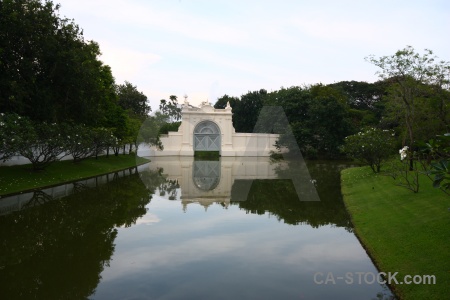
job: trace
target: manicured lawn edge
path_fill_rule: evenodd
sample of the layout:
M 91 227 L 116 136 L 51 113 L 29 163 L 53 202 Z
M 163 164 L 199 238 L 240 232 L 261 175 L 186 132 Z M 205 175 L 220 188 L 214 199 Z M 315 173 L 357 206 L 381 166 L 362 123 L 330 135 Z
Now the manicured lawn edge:
M 392 273 L 398 272 L 397 278 L 400 282 L 405 275 L 436 275 L 436 285 L 411 284 L 394 284 L 389 285 L 400 299 L 446 299 L 450 293 L 450 260 L 448 254 L 450 247 L 450 197 L 441 191 L 432 187 L 429 179 L 424 176 L 420 179 L 421 187 L 419 193 L 414 193 L 395 185 L 395 181 L 391 177 L 375 174 L 367 167 L 345 169 L 341 173 L 341 187 L 345 205 L 351 217 L 355 233 L 378 268 L 381 272 Z
M 0 199 L 8 196 L 51 187 L 91 178 L 114 172 L 120 171 L 135 167 L 149 162 L 150 160 L 133 155 L 121 155 L 117 156 L 112 156 L 108 157 L 104 156 L 100 157 L 96 160 L 95 158 L 90 158 L 76 164 L 71 161 L 59 161 L 52 164 L 43 171 L 35 172 L 31 170 L 31 165 L 5 166 L 0 166 Z

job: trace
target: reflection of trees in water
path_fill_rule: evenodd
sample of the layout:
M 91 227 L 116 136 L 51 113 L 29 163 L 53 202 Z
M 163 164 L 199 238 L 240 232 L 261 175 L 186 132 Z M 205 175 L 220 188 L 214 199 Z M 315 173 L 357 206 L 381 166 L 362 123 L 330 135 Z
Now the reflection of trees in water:
M 351 232 L 351 225 L 350 220 L 342 199 L 340 184 L 340 171 L 348 165 L 331 162 L 308 162 L 307 166 L 313 182 L 307 180 L 301 181 L 302 185 L 308 188 L 315 184 L 320 201 L 299 201 L 304 199 L 299 199 L 291 179 L 266 180 L 253 180 L 247 199 L 240 199 L 241 201 L 234 203 L 247 212 L 258 214 L 264 214 L 267 212 L 288 224 L 295 225 L 305 223 L 315 227 L 326 225 L 334 225 L 340 227 L 344 227 Z M 285 178 L 294 178 L 295 174 L 290 174 L 291 170 L 285 166 L 277 169 L 278 177 Z M 245 186 L 244 182 L 235 181 L 233 186 L 231 200 L 239 198 L 239 186 Z
M 100 274 L 105 266 L 109 266 L 109 261 L 114 251 L 114 240 L 117 234 L 116 226 L 129 226 L 135 223 L 137 219 L 146 213 L 146 206 L 159 183 L 158 174 L 147 173 L 135 174 L 115 180 L 95 188 L 80 191 L 70 196 L 0 217 L 0 299 L 84 299 L 93 293 L 100 280 Z M 46 199 L 45 195 L 37 193 L 35 199 Z M 146 186 L 141 182 L 140 177 L 147 177 Z
M 59 198 L 59 197 L 54 198 L 53 196 L 41 190 L 37 190 L 32 192 L 33 194 L 30 200 L 27 201 L 20 209 L 27 209 L 34 206 L 41 205 Z M 100 185 L 98 179 L 106 176 L 107 182 L 113 181 L 123 177 L 138 173 L 137 167 L 133 167 L 131 168 L 116 172 L 105 175 L 99 176 L 94 178 L 95 182 L 95 187 L 98 187 Z M 78 181 L 66 184 L 67 185 L 72 185 L 71 194 L 76 194 L 92 188 L 84 181 Z
M 39 205 L 41 205 L 53 200 L 53 197 L 44 192 L 39 190 L 40 191 L 33 191 L 33 195 L 29 201 L 23 205 L 21 209 L 25 209 Z
M 73 193 L 78 193 L 86 190 L 90 188 L 84 183 L 82 182 L 76 182 L 72 183 L 73 185 Z
M 163 181 L 158 187 L 160 196 L 166 196 L 164 195 L 168 194 L 168 199 L 171 200 L 176 200 L 177 198 L 177 189 L 181 188 L 177 180 L 172 180 L 166 179 L 164 183 Z
M 151 174 L 153 174 L 153 178 L 142 178 L 142 179 L 144 183 L 148 180 L 152 182 L 156 183 L 159 194 L 162 197 L 166 196 L 167 193 L 168 195 L 168 199 L 171 200 L 176 200 L 177 198 L 178 193 L 177 189 L 181 188 L 180 187 L 179 182 L 176 180 L 168 179 L 162 175 L 164 171 L 164 168 L 160 168 L 156 171 L 152 171 Z

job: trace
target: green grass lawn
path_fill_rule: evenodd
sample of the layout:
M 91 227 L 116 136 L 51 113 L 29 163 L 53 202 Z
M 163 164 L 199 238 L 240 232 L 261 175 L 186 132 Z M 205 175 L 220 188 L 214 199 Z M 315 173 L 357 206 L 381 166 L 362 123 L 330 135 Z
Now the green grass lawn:
M 420 178 L 421 187 L 419 193 L 414 193 L 404 188 L 395 185 L 395 181 L 391 177 L 375 174 L 367 167 L 344 169 L 341 174 L 342 190 L 345 204 L 352 218 L 356 233 L 378 267 L 381 272 L 398 272 L 397 278 L 400 283 L 406 275 L 436 275 L 436 285 L 410 284 L 392 284 L 394 291 L 402 299 L 449 299 L 450 293 L 450 196 L 439 190 L 433 188 L 430 180 L 424 176 Z
M 20 192 L 32 189 L 55 185 L 63 183 L 108 173 L 124 169 L 148 162 L 148 160 L 134 155 L 118 155 L 120 156 L 99 157 L 97 161 L 95 158 L 90 158 L 76 164 L 71 161 L 60 161 L 52 164 L 44 170 L 36 172 L 31 170 L 31 165 L 9 166 L 4 166 L 0 167 L 0 196 L 3 195 Z

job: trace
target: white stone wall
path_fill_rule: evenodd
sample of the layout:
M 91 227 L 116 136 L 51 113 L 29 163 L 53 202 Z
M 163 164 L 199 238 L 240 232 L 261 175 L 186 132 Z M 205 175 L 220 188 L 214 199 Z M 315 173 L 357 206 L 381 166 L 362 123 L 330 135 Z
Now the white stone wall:
M 232 123 L 232 110 L 229 105 L 224 109 L 215 109 L 208 103 L 202 103 L 201 107 L 197 108 L 185 103 L 182 113 L 182 122 L 178 132 L 170 132 L 166 135 L 160 138 L 164 148 L 161 152 L 154 147 L 146 153 L 150 156 L 194 156 L 194 137 L 193 133 L 195 128 L 200 122 L 208 120 L 214 122 L 219 127 L 221 134 L 221 149 L 220 154 L 225 157 L 246 156 L 269 156 L 271 151 L 276 151 L 275 143 L 279 136 L 278 134 L 246 133 L 236 133 Z

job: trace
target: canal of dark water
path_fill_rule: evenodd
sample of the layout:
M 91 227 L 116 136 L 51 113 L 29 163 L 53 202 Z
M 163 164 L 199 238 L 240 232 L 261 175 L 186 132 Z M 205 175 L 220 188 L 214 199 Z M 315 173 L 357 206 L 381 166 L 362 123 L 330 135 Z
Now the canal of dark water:
M 153 158 L 150 164 L 100 177 L 32 193 L 0 199 L 0 299 L 359 299 L 392 299 L 392 294 L 386 286 L 378 283 L 377 270 L 354 234 L 349 216 L 342 201 L 339 171 L 351 165 L 343 162 L 324 161 L 298 162 L 274 162 L 266 158 L 223 158 L 213 161 L 208 161 L 177 157 L 165 158 Z

